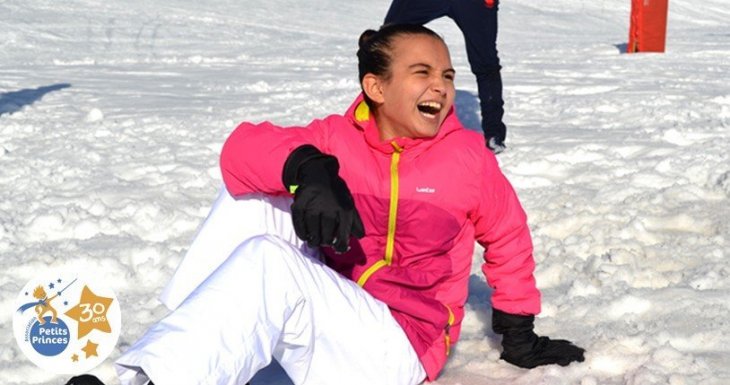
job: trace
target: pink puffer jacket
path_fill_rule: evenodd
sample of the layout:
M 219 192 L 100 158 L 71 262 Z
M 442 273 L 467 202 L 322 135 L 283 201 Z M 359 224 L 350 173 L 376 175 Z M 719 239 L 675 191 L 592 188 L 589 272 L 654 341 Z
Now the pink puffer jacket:
M 486 149 L 482 135 L 464 129 L 452 110 L 435 137 L 424 139 L 399 138 L 388 142 L 381 142 L 374 118 L 360 95 L 344 116 L 333 115 L 303 127 L 280 128 L 270 123 L 257 124 L 243 123 L 233 132 L 224 145 L 221 157 L 222 176 L 229 191 L 234 197 L 257 191 L 279 195 L 288 193 L 282 183 L 282 166 L 292 150 L 304 144 L 312 144 L 323 152 L 336 156 L 340 164 L 340 176 L 347 182 L 365 226 L 366 234 L 362 239 L 352 239 L 350 252 L 339 255 L 325 248 L 329 266 L 360 285 L 375 297 L 388 305 L 418 354 L 430 380 L 435 379 L 444 365 L 451 345 L 458 340 L 466 300 L 475 239 L 486 248 L 482 269 L 494 291 L 492 297 L 493 307 L 512 314 L 537 314 L 540 310 L 540 294 L 535 285 L 531 239 L 524 212 L 513 189 L 501 172 L 493 154 Z

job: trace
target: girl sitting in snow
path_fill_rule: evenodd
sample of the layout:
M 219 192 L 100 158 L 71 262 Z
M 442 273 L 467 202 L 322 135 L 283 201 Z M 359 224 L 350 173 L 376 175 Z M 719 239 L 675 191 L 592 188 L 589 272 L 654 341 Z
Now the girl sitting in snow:
M 460 335 L 475 240 L 485 247 L 483 270 L 492 289 L 493 330 L 502 335 L 503 360 L 524 368 L 583 360 L 584 350 L 567 341 L 538 337 L 533 331 L 534 315 L 540 311 L 540 294 L 535 285 L 531 240 L 524 212 L 514 192 L 479 134 L 465 130 L 454 114 L 454 72 L 445 42 L 429 28 L 412 25 L 392 25 L 362 33 L 358 55 L 362 93 L 344 115 L 333 115 L 301 127 L 280 128 L 269 123 L 240 125 L 227 140 L 220 157 L 226 188 L 199 235 L 188 256 L 176 275 L 199 276 L 202 283 L 190 279 L 187 290 L 172 289 L 173 312 L 154 326 L 116 362 L 122 380 L 126 384 L 222 384 L 244 384 L 275 357 L 295 384 L 326 384 L 408 385 L 436 379 Z M 206 234 L 228 232 L 224 240 Z M 235 214 L 224 208 L 246 206 Z M 220 262 L 209 262 L 224 254 Z

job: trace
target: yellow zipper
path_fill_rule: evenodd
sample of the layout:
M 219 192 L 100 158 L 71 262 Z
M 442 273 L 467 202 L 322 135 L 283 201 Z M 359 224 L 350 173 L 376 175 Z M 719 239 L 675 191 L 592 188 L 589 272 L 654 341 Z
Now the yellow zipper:
M 378 270 L 384 266 L 390 266 L 393 262 L 394 246 L 399 190 L 399 182 L 398 167 L 401 153 L 404 151 L 394 140 L 391 144 L 395 150 L 392 155 L 390 171 L 391 177 L 390 202 L 389 209 L 388 226 L 385 253 L 384 258 L 371 266 L 361 275 L 357 282 L 359 286 L 363 287 L 369 278 Z
M 450 329 L 453 324 L 455 321 L 455 316 L 449 306 L 444 304 L 448 311 L 449 315 L 448 321 L 447 325 L 445 329 L 445 340 L 446 352 L 446 356 L 449 356 L 450 352 L 451 344 Z
M 388 229 L 385 254 L 385 260 L 388 266 L 392 264 L 397 213 L 399 190 L 399 182 L 398 167 L 400 155 L 403 150 L 394 140 L 391 144 L 394 148 L 391 161 L 391 187 L 389 213 Z

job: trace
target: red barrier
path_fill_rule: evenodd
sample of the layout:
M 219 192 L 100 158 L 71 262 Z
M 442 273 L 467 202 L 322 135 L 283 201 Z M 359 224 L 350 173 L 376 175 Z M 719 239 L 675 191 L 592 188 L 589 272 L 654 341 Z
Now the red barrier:
M 668 0 L 632 0 L 629 39 L 627 50 L 628 53 L 643 52 L 665 52 L 667 22 L 668 6 Z

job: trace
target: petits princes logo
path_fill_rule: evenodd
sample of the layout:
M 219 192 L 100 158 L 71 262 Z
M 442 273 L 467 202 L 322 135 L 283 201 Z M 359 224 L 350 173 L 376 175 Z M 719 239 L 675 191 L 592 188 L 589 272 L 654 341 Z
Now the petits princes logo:
M 54 274 L 29 281 L 18 295 L 13 318 L 13 324 L 16 341 L 23 352 L 32 362 L 41 368 L 57 374 L 76 374 L 89 371 L 105 360 L 115 347 L 121 329 L 121 314 L 118 302 L 113 292 L 102 285 L 90 281 L 76 274 Z

